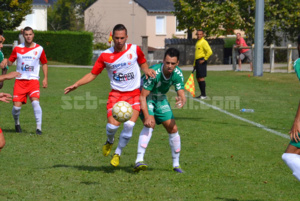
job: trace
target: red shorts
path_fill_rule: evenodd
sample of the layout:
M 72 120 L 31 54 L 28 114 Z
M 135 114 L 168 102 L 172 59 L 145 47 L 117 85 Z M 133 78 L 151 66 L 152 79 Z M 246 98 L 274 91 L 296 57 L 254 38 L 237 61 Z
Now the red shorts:
M 15 82 L 13 94 L 13 102 L 21 102 L 24 104 L 26 104 L 27 100 L 27 95 L 30 98 L 34 97 L 39 99 L 40 97 L 40 87 L 39 80 L 18 80 L 18 78 Z
M 121 92 L 116 90 L 112 90 L 109 94 L 108 100 L 107 103 L 107 117 L 111 116 L 112 114 L 112 108 L 116 102 L 117 103 L 119 101 L 126 101 L 130 104 L 134 110 L 140 111 L 140 102 L 139 98 L 140 94 L 140 90 L 139 89 L 135 89 L 134 91 L 125 92 Z
M 2 133 L 2 129 L 0 127 L 0 133 Z

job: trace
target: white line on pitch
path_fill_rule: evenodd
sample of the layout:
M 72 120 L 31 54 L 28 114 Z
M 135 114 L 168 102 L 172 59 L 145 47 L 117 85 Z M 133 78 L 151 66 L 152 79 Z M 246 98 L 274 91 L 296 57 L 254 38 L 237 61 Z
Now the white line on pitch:
M 260 124 L 249 120 L 239 116 L 231 113 L 212 105 L 198 99 L 193 98 L 194 101 L 200 102 L 200 103 L 205 105 L 211 108 L 228 115 L 239 120 L 246 122 L 264 130 L 265 130 L 279 136 L 287 139 L 291 139 L 290 138 L 289 136 L 282 133 L 266 127 L 266 126 Z M 191 96 L 188 96 L 188 98 L 192 98 Z M 175 92 L 174 90 L 170 90 L 170 91 Z

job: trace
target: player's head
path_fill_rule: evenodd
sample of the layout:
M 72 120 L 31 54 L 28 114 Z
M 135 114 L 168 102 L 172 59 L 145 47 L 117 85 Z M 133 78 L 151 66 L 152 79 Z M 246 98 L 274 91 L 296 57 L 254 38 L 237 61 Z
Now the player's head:
M 179 63 L 179 59 L 180 53 L 176 48 L 169 48 L 165 53 L 164 58 L 164 62 L 163 60 L 164 65 L 164 69 L 163 70 L 165 75 L 171 74 Z
M 125 31 L 126 36 L 127 35 L 127 31 L 126 27 L 122 24 L 118 24 L 114 26 L 116 27 L 113 28 L 113 35 L 114 35 L 116 31 Z
M 203 36 L 204 38 L 204 31 L 202 30 L 197 30 L 196 35 L 198 40 L 200 40 Z
M 27 28 L 26 26 L 23 30 L 23 35 L 25 39 L 25 43 L 29 44 L 33 42 L 34 34 L 34 32 L 32 28 L 27 26 Z
M 236 35 L 236 36 L 238 40 L 241 36 L 241 33 L 237 32 Z
M 113 32 L 112 39 L 113 37 L 115 51 L 117 51 L 119 52 L 124 50 L 126 41 L 127 41 L 128 36 L 127 35 L 127 30 L 125 26 L 121 24 L 118 24 L 114 27 Z

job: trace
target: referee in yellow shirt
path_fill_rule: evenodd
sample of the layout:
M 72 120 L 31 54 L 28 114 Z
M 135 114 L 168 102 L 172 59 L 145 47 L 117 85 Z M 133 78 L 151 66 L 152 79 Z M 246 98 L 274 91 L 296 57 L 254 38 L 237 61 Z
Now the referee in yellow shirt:
M 213 52 L 212 52 L 211 48 L 208 43 L 204 38 L 204 31 L 202 30 L 197 30 L 197 31 L 196 35 L 198 40 L 195 46 L 195 58 L 194 63 L 193 65 L 196 70 L 196 75 L 199 86 L 201 93 L 201 95 L 195 98 L 206 99 L 206 92 L 205 90 L 206 86 L 205 82 L 205 78 L 207 75 L 207 62 L 208 58 L 212 55 Z

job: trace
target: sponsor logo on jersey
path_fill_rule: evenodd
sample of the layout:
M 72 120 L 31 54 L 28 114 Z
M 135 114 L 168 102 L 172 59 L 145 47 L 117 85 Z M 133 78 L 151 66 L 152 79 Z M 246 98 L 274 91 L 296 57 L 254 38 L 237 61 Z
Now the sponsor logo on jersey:
M 35 51 L 32 53 L 36 56 L 38 53 L 39 52 Z
M 125 74 L 121 73 L 117 73 L 117 71 L 113 71 L 113 79 L 117 81 L 126 81 L 134 79 L 134 73 L 132 72 Z
M 124 63 L 113 64 L 112 67 L 113 68 L 117 68 L 126 66 L 127 65 L 124 61 Z
M 127 53 L 127 58 L 131 60 L 133 57 L 131 53 L 129 53 L 128 55 Z
M 32 59 L 32 57 L 30 56 L 22 56 L 22 59 Z
M 34 70 L 34 66 L 30 66 L 26 64 L 26 65 L 21 67 L 21 70 L 24 71 L 33 72 Z

